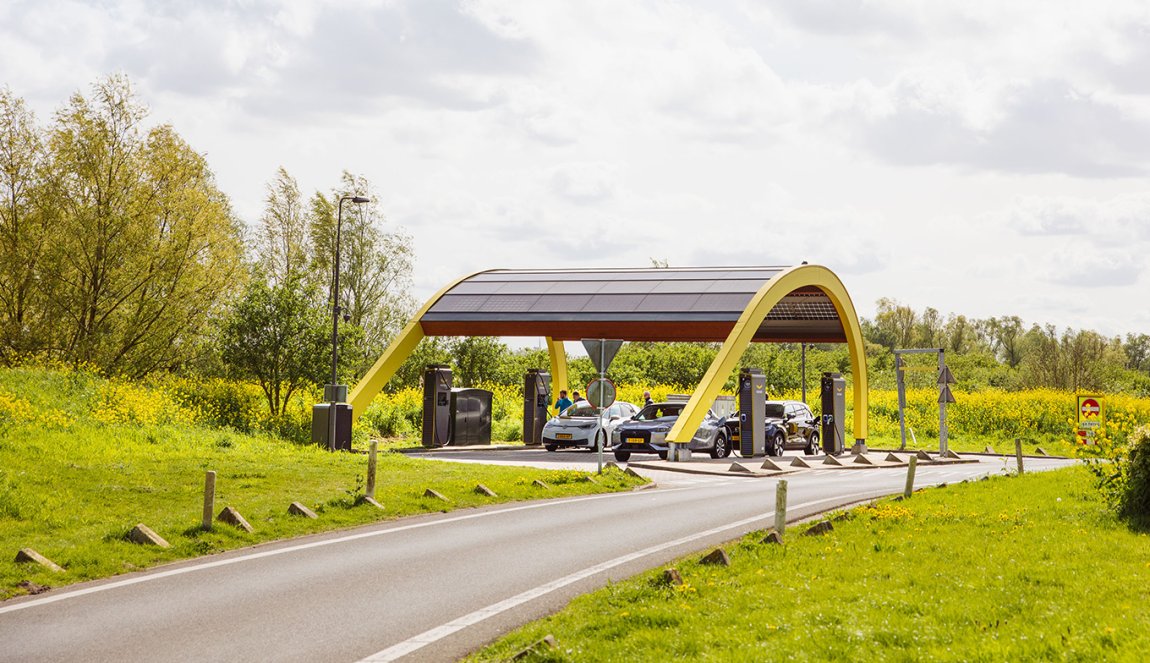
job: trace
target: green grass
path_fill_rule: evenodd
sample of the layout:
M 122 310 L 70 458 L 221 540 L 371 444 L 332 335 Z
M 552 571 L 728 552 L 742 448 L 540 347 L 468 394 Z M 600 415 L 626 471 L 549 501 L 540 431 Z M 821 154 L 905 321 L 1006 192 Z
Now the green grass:
M 526 660 L 571 661 L 792 661 L 864 660 L 1047 661 L 1149 660 L 1150 650 L 1150 538 L 1117 522 L 1104 506 L 1085 468 L 1074 468 L 920 491 L 908 502 L 885 501 L 849 512 L 830 534 L 818 537 L 799 536 L 802 526 L 789 529 L 784 546 L 761 544 L 761 531 L 727 545 L 733 564 L 728 568 L 698 565 L 699 554 L 675 563 L 685 582 L 677 587 L 661 583 L 662 568 L 573 600 L 561 613 L 529 625 L 476 654 L 472 660 L 502 660 L 548 634 L 556 636 L 559 650 Z
M 1014 456 L 1015 450 L 1014 439 L 1006 439 L 1001 436 L 965 434 L 957 435 L 948 435 L 948 448 L 956 452 L 971 452 L 982 453 L 988 445 L 995 453 Z M 1052 435 L 1026 437 L 1022 439 L 1022 447 L 1024 455 L 1036 455 L 1036 449 L 1041 448 L 1050 455 L 1057 456 L 1075 457 L 1077 453 L 1075 446 L 1065 440 Z M 874 449 L 898 449 L 901 443 L 900 436 L 896 435 L 878 435 L 870 437 L 867 441 L 868 447 Z M 923 450 L 937 452 L 939 447 L 938 437 L 919 437 L 917 442 L 907 433 L 907 450 Z
M 0 370 L 0 395 L 7 395 L 8 410 L 0 410 L 0 599 L 24 593 L 23 581 L 54 587 L 271 540 L 419 514 L 519 500 L 624 490 L 644 482 L 614 469 L 590 482 L 586 473 L 437 462 L 390 453 L 380 454 L 376 495 L 384 510 L 357 503 L 366 475 L 367 458 L 365 454 L 332 453 L 266 436 L 256 436 L 184 423 L 100 423 L 92 414 L 108 384 L 94 376 L 38 370 Z M 200 530 L 205 470 L 217 471 L 215 512 L 232 505 L 252 524 L 256 532 L 248 534 L 218 522 L 211 533 Z M 150 526 L 173 545 L 167 550 L 130 544 L 123 536 L 139 522 Z M 17 550 L 31 547 L 67 569 L 62 575 L 13 561 Z M 144 390 L 127 395 L 126 411 L 146 412 L 150 392 Z M 287 507 L 296 500 L 318 512 L 318 521 L 288 515 Z M 421 496 L 430 487 L 450 498 L 450 504 Z M 483 497 L 472 490 L 480 482 L 499 494 L 496 498 Z M 11 407 L 13 397 L 32 407 Z M 38 417 L 46 411 L 54 423 L 46 424 Z M 535 478 L 547 483 L 547 488 L 531 485 Z

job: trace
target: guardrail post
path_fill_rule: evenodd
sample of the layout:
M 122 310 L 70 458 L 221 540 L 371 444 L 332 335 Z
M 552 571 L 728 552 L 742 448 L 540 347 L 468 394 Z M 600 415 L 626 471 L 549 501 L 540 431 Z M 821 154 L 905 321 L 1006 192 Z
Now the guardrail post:
M 374 439 L 370 441 L 369 450 L 367 476 L 365 490 L 365 497 L 375 499 L 377 461 L 378 441 Z
M 909 499 L 913 493 L 915 476 L 917 465 L 917 456 L 910 456 L 908 463 L 908 468 L 905 487 L 904 490 L 904 498 Z
M 1015 441 L 1017 465 L 1018 473 L 1020 476 L 1024 473 L 1024 469 L 1021 438 L 1016 438 Z
M 202 529 L 206 531 L 212 530 L 214 509 L 215 485 L 216 471 L 206 471 L 205 478 L 204 497 L 202 519 Z
M 780 480 L 777 485 L 775 511 L 775 529 L 781 538 L 784 534 L 787 518 L 786 509 L 787 511 L 787 500 L 788 482 L 785 480 Z

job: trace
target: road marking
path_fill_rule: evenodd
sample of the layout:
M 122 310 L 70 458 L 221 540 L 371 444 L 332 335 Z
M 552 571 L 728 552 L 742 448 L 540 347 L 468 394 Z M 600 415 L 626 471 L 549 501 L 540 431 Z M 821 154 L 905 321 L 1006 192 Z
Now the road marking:
M 569 503 L 630 496 L 646 496 L 647 491 L 633 491 L 620 493 L 611 493 L 524 505 L 477 513 L 472 513 L 426 522 L 416 523 L 291 546 L 225 559 L 217 560 L 125 579 L 95 586 L 43 597 L 29 601 L 0 606 L 0 614 L 16 611 L 146 582 L 290 553 L 389 534 L 520 511 L 557 506 Z M 660 489 L 659 494 L 698 489 L 702 487 L 688 487 Z
M 729 530 L 764 520 L 770 520 L 775 515 L 773 511 L 666 542 L 595 565 L 550 582 L 470 613 L 452 621 L 414 636 L 363 659 L 359 663 L 384 663 L 396 660 L 468 627 L 564 587 L 626 563 Z M 846 498 L 863 498 L 876 494 L 873 490 L 793 505 L 797 508 L 816 506 L 821 504 L 839 502 Z

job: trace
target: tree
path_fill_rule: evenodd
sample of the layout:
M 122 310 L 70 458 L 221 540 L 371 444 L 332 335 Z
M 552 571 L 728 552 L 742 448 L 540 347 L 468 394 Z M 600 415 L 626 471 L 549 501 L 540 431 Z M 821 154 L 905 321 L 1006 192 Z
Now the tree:
M 303 386 L 323 382 L 330 355 L 328 318 L 325 310 L 315 304 L 315 292 L 309 292 L 299 275 L 293 275 L 280 283 L 272 285 L 258 279 L 250 284 L 245 295 L 235 307 L 222 333 L 222 356 L 237 376 L 257 381 L 264 393 L 271 413 L 280 416 L 294 393 Z
M 258 263 L 265 277 L 276 283 L 282 282 L 295 274 L 301 274 L 308 268 L 309 248 L 305 216 L 298 182 L 281 166 L 272 181 L 267 184 L 264 213 L 261 217 L 261 229 L 257 246 Z
M 328 197 L 318 192 L 312 197 L 309 207 L 309 236 L 313 252 L 312 271 L 324 288 L 331 292 L 338 202 L 342 196 L 360 195 L 368 197 L 371 202 L 355 205 L 345 204 L 341 228 L 340 305 L 350 324 L 363 329 L 363 341 L 354 351 L 361 360 L 355 368 L 356 374 L 362 374 L 409 319 L 416 307 L 409 295 L 414 256 L 410 236 L 399 230 L 388 233 L 381 231 L 384 220 L 369 182 L 364 178 L 344 171 L 340 184 Z
M 52 231 L 47 211 L 41 203 L 49 198 L 44 188 L 46 156 L 42 136 L 24 102 L 6 89 L 0 89 L 0 195 L 3 199 L 0 203 L 0 361 L 10 365 L 20 354 L 37 350 L 47 343 L 45 297 L 39 283 L 41 264 Z
M 508 347 L 496 338 L 490 337 L 460 337 L 450 342 L 449 346 L 454 368 L 453 379 L 460 385 L 476 385 L 486 382 L 494 382 L 502 376 L 502 364 L 509 355 Z
M 1012 368 L 1016 368 L 1022 360 L 1022 341 L 1024 334 L 1024 323 L 1018 316 L 1004 316 L 1000 318 L 991 318 L 985 322 L 993 350 L 999 358 Z
M 57 115 L 49 140 L 52 199 L 57 202 L 54 240 L 42 273 L 52 289 L 50 314 L 56 322 L 54 349 L 72 361 L 93 363 L 107 372 L 138 375 L 179 365 L 186 357 L 186 348 L 204 331 L 207 322 L 243 279 L 240 229 L 202 156 L 191 149 L 169 125 L 143 130 L 146 109 L 137 102 L 126 78 L 115 76 L 94 85 L 92 101 L 77 93 Z

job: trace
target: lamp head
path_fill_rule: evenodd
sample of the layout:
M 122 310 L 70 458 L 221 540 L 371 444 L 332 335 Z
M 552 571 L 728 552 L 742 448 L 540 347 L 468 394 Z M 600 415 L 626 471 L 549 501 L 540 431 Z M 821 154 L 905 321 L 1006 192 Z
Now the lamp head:
M 357 204 L 361 204 L 371 202 L 367 197 L 359 196 L 354 196 L 350 198 L 351 202 Z

